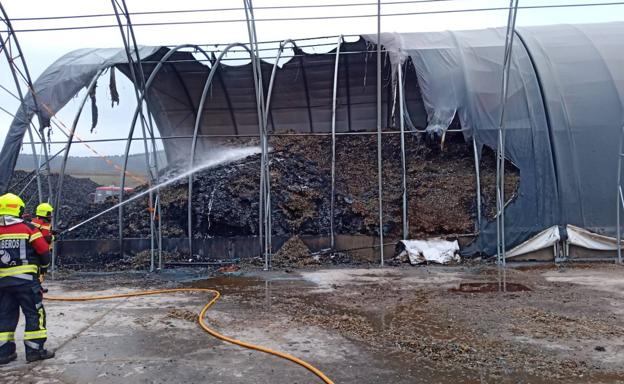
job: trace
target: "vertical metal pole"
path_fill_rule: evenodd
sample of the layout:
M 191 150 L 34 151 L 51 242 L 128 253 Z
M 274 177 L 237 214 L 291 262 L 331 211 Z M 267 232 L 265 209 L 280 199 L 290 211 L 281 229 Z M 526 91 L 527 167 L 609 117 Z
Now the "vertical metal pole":
M 162 271 L 163 265 L 162 248 L 162 211 L 160 195 L 159 193 L 157 196 L 157 205 L 156 209 L 158 222 L 158 248 L 159 246 L 158 253 L 159 260 L 158 263 L 158 269 Z
M 137 105 L 140 105 L 141 118 L 141 122 L 147 170 L 150 186 L 154 183 L 159 184 L 159 170 L 154 132 L 154 126 L 146 92 L 146 85 L 145 78 L 138 47 L 131 21 L 130 15 L 125 0 L 121 0 L 121 4 L 116 0 L 112 0 L 112 3 L 120 30 L 129 64 L 135 91 L 135 95 L 137 100 Z M 150 223 L 150 244 L 151 262 L 154 263 L 155 253 L 154 247 L 156 230 L 155 224 L 152 220 Z M 125 35 L 117 7 L 121 9 L 126 20 L 128 29 L 128 36 Z M 155 211 L 154 202 L 154 192 L 149 192 L 149 201 L 150 217 L 152 217 L 151 213 Z M 136 59 L 138 78 L 134 69 L 134 61 L 130 52 L 129 47 L 130 41 L 136 54 Z M 150 152 L 147 141 L 146 130 L 150 136 L 153 158 L 150 160 Z M 145 106 L 148 117 L 147 122 L 143 113 L 142 101 L 145 101 Z M 160 189 L 156 188 L 156 198 L 160 193 Z M 122 223 L 120 219 L 120 232 L 122 236 Z M 120 197 L 124 196 L 122 187 Z
M 259 134 L 261 149 L 261 154 L 259 196 L 259 215 L 258 230 L 260 251 L 261 255 L 264 254 L 265 262 L 264 269 L 269 270 L 269 263 L 268 256 L 265 251 L 264 242 L 264 229 L 265 225 L 263 217 L 264 217 L 265 192 L 264 151 L 264 131 L 263 127 L 264 123 L 264 114 L 263 116 L 263 120 L 261 124 Z M 247 0 L 243 0 L 246 18 L 246 22 L 250 44 L 250 49 L 255 52 L 254 45 L 253 46 L 254 39 L 251 24 L 251 16 L 249 14 L 250 5 Z M 252 69 L 255 83 L 258 79 L 257 74 L 257 62 L 252 58 Z M 256 99 L 260 98 L 258 93 L 256 90 Z
M 142 130 L 147 172 L 148 176 L 148 186 L 151 188 L 154 178 L 150 161 L 146 130 L 149 129 L 143 111 L 143 101 L 145 97 L 145 81 L 139 51 L 136 42 L 128 9 L 124 0 L 119 5 L 118 0 L 110 0 L 113 8 L 122 38 L 134 87 L 135 95 L 140 114 L 140 119 Z M 119 206 L 119 232 L 120 252 L 123 253 L 123 205 Z M 150 220 L 150 246 L 151 261 L 152 265 L 154 261 L 154 238 L 155 230 L 153 221 Z M 125 174 L 122 174 L 122 184 L 120 187 L 119 202 L 122 203 L 125 184 Z M 137 70 L 140 76 L 137 76 L 135 69 L 135 61 L 130 50 L 130 40 L 132 40 L 133 47 L 136 57 Z M 128 29 L 128 37 L 124 31 L 124 26 L 121 21 L 120 10 L 125 17 Z M 150 211 L 153 207 L 154 198 L 151 190 L 148 199 Z M 129 137 L 128 146 L 133 138 Z M 151 218 L 151 211 L 148 216 Z M 153 136 L 153 131 L 149 133 Z M 130 131 L 133 132 L 133 126 Z M 128 161 L 125 158 L 124 162 Z M 149 116 L 149 106 L 148 111 Z
M 498 243 L 497 250 L 497 261 L 505 267 L 506 261 L 505 229 L 504 210 L 505 206 L 504 193 L 504 177 L 505 155 L 505 126 L 504 122 L 509 80 L 509 72 L 511 64 L 513 43 L 517 10 L 519 0 L 510 0 L 507 30 L 504 51 L 503 70 L 501 94 L 501 111 L 498 130 L 497 163 L 497 236 Z
M 379 219 L 380 265 L 384 267 L 384 245 L 383 222 L 383 200 L 382 155 L 382 121 L 381 105 L 382 107 L 381 90 L 382 85 L 381 78 L 382 74 L 381 45 L 381 0 L 377 0 L 377 5 L 377 85 L 377 148 L 378 188 L 379 210 Z
M 261 145 L 261 162 L 260 185 L 259 222 L 259 226 L 260 248 L 265 257 L 265 268 L 269 269 L 269 262 L 270 252 L 268 248 L 270 243 L 267 239 L 271 234 L 265 233 L 270 226 L 266 221 L 265 214 L 265 209 L 271 209 L 267 205 L 267 201 L 270 200 L 267 180 L 269 176 L 267 173 L 268 151 L 267 132 L 264 115 L 265 109 L 261 62 L 259 56 L 258 42 L 252 0 L 243 0 L 251 51 L 253 52 L 252 59 L 252 66 L 256 91 L 256 96 Z
M 620 265 L 622 262 L 622 249 L 621 244 L 622 240 L 621 229 L 621 210 L 624 209 L 624 196 L 622 192 L 622 158 L 624 155 L 624 124 L 621 131 L 620 143 L 618 155 L 618 161 L 617 188 L 617 199 L 616 220 L 617 242 L 617 261 Z
M 401 147 L 402 180 L 402 212 L 403 234 L 403 239 L 406 240 L 409 238 L 408 204 L 407 183 L 407 174 L 405 140 L 404 113 L 404 97 L 402 63 L 399 63 L 397 72 L 398 76 L 399 103 L 400 127 L 401 137 L 400 135 Z
M 334 77 L 333 89 L 332 108 L 332 119 L 331 123 L 332 135 L 332 148 L 331 171 L 331 192 L 330 215 L 330 245 L 331 249 L 335 249 L 335 230 L 334 226 L 335 206 L 335 180 L 336 146 L 336 122 L 337 100 L 337 92 L 339 68 L 340 50 L 343 39 L 343 35 L 339 35 L 336 47 Z
M 476 139 L 473 132 L 473 148 L 475 165 L 476 181 L 476 188 L 477 210 L 477 224 L 480 229 L 481 223 L 482 212 L 481 199 L 481 195 L 480 172 L 480 157 L 478 152 L 478 148 L 476 143 Z
M 266 150 L 267 154 L 267 158 L 265 170 L 265 176 L 267 188 L 265 210 L 265 214 L 267 225 L 265 231 L 267 233 L 268 249 L 265 249 L 265 270 L 270 269 L 270 255 L 272 252 L 272 221 L 271 198 L 270 169 L 270 165 L 268 149 L 268 141 Z M 290 43 L 295 46 L 294 41 L 288 39 L 281 42 L 276 56 L 274 65 L 271 74 L 267 92 L 266 104 L 264 109 L 263 126 L 268 129 L 268 118 L 270 111 L 273 90 L 275 78 L 279 61 L 286 45 Z M 269 136 L 267 131 L 266 135 L 267 141 Z

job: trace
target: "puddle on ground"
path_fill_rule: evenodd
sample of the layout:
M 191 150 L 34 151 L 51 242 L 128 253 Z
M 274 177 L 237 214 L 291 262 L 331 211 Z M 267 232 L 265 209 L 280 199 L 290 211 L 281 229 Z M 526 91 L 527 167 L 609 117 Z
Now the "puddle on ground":
M 249 277 L 239 277 L 219 276 L 217 277 L 213 277 L 203 280 L 196 281 L 190 284 L 191 287 L 198 288 L 212 288 L 224 291 L 222 292 L 236 292 L 245 291 L 263 286 L 265 282 L 257 278 Z
M 494 282 L 472 282 L 470 283 L 460 283 L 458 288 L 453 288 L 449 289 L 450 292 L 465 293 L 481 293 L 504 292 L 514 292 L 531 291 L 531 289 L 525 285 L 518 283 Z

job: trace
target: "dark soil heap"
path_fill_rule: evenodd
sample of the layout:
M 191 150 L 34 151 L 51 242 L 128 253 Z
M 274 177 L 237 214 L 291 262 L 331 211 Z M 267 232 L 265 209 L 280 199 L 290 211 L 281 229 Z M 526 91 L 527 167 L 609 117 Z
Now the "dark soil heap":
M 63 184 L 62 203 L 60 209 L 61 217 L 74 216 L 76 213 L 82 215 L 85 211 L 86 207 L 89 207 L 93 200 L 93 194 L 99 185 L 88 178 L 76 178 L 65 174 Z M 19 194 L 26 204 L 26 212 L 34 215 L 35 209 L 39 202 L 38 197 L 38 188 L 34 172 L 18 171 L 13 172 L 12 180 L 9 188 L 9 192 Z M 56 198 L 56 187 L 58 184 L 59 174 L 52 174 L 49 179 L 52 184 L 52 196 L 49 200 L 53 205 Z M 42 191 L 44 200 L 48 199 L 49 189 L 47 176 L 41 175 L 41 181 Z M 55 207 L 58 213 L 59 207 Z
M 301 267 L 309 265 L 319 264 L 320 258 L 314 258 L 309 249 L 299 236 L 293 236 L 283 244 L 281 248 L 272 257 L 272 266 L 277 268 L 288 267 Z
M 472 148 L 460 137 L 448 136 L 443 151 L 438 143 L 427 143 L 410 134 L 406 138 L 408 208 L 410 237 L 474 233 L 476 213 L 475 174 Z M 270 166 L 272 198 L 273 235 L 328 235 L 330 230 L 331 154 L 331 138 L 327 136 L 303 137 L 297 135 L 271 138 Z M 193 199 L 193 230 L 195 238 L 256 235 L 258 228 L 260 155 L 254 155 L 242 160 L 203 170 L 195 175 Z M 377 140 L 375 135 L 361 136 L 341 136 L 337 137 L 335 233 L 378 235 L 377 160 Z M 399 135 L 383 135 L 383 185 L 384 233 L 391 238 L 399 238 L 401 230 L 401 160 Z M 185 237 L 187 229 L 187 178 L 161 189 L 163 237 Z M 76 186 L 67 181 L 63 199 L 71 209 L 64 208 L 59 228 L 66 228 L 90 217 L 113 205 L 115 198 L 101 204 L 88 204 L 88 194 L 95 189 L 95 185 Z M 147 197 L 128 203 L 124 209 L 125 224 L 123 233 L 127 237 L 147 237 L 149 233 L 149 217 Z M 117 209 L 67 234 L 64 238 L 114 238 L 118 236 Z M 486 150 L 481 165 L 484 212 L 492 217 L 495 204 L 495 157 Z M 518 171 L 511 167 L 506 173 L 508 198 L 518 187 L 519 178 Z M 237 138 L 220 144 L 231 146 L 255 145 L 254 140 Z M 135 194 L 145 188 L 138 187 Z

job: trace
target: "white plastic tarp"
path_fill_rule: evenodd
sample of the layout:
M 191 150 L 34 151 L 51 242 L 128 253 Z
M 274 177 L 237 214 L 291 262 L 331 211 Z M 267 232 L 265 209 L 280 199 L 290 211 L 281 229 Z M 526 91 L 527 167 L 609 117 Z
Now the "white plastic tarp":
M 460 258 L 458 254 L 459 250 L 459 245 L 457 241 L 449 241 L 438 238 L 433 238 L 425 240 L 402 240 L 399 242 L 403 244 L 404 249 L 399 256 L 400 258 L 407 255 L 411 264 L 414 265 L 433 262 L 432 263 L 446 264 L 452 262 L 452 261 L 459 262 Z
M 560 239 L 560 235 L 558 226 L 552 226 L 526 241 L 522 243 L 506 253 L 506 257 L 507 259 L 519 256 L 540 250 L 555 245 Z
M 617 239 L 608 236 L 600 235 L 572 225 L 568 225 L 566 228 L 568 236 L 567 242 L 570 244 L 589 249 L 596 250 L 610 251 L 617 250 Z

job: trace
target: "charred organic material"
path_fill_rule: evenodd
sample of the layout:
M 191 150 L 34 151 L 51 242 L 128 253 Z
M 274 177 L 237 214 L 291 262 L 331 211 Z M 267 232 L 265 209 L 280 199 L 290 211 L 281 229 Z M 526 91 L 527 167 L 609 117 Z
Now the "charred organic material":
M 409 134 L 406 139 L 408 207 L 410 237 L 474 233 L 476 216 L 475 176 L 472 148 L 459 137 L 447 137 L 443 151 L 438 143 L 428 144 Z M 273 235 L 285 236 L 302 235 L 328 235 L 330 226 L 330 192 L 331 138 L 289 136 L 271 138 L 270 172 L 271 176 Z M 194 175 L 193 209 L 194 213 L 193 230 L 195 238 L 256 235 L 258 230 L 258 208 L 260 155 L 255 155 L 248 158 L 201 171 Z M 335 229 L 337 233 L 377 235 L 377 199 L 376 136 L 339 136 L 337 140 Z M 383 135 L 384 233 L 392 239 L 401 236 L 401 199 L 400 144 L 398 135 Z M 187 234 L 187 180 L 183 179 L 161 189 L 163 236 L 183 238 Z M 76 179 L 68 178 L 62 220 L 58 225 L 62 229 L 78 223 L 113 205 L 117 201 L 113 197 L 103 204 L 90 204 L 88 196 L 95 188 L 95 184 L 86 180 L 78 186 Z M 128 237 L 149 237 L 149 212 L 146 198 L 140 198 L 126 205 L 124 235 Z M 117 212 L 115 210 L 67 234 L 65 238 L 114 238 L 118 236 Z M 485 152 L 481 166 L 484 212 L 491 212 L 494 205 L 494 157 Z M 511 168 L 507 174 L 507 197 L 511 196 L 518 186 L 519 178 L 518 172 Z M 236 139 L 219 144 L 231 146 L 250 145 L 254 140 Z M 179 174 L 182 170 L 171 167 L 162 176 Z M 146 187 L 138 187 L 137 193 Z

